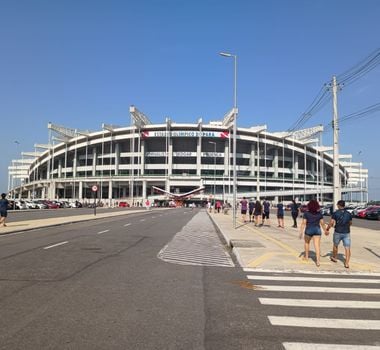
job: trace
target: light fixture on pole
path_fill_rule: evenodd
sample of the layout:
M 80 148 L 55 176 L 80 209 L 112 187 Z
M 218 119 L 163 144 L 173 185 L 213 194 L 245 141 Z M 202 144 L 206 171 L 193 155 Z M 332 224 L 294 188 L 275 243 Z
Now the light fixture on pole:
M 234 60 L 234 103 L 233 112 L 234 116 L 233 123 L 233 204 L 232 202 L 233 210 L 233 224 L 234 230 L 236 227 L 236 205 L 237 200 L 236 195 L 237 187 L 236 164 L 236 148 L 237 118 L 238 113 L 237 104 L 237 55 L 232 54 L 224 52 L 220 52 L 219 55 L 226 57 L 232 57 Z
M 213 194 L 214 202 L 213 200 L 214 206 L 215 209 L 215 204 L 216 198 L 215 200 L 216 192 L 216 142 L 210 141 L 207 143 L 215 145 L 214 146 L 214 179 Z

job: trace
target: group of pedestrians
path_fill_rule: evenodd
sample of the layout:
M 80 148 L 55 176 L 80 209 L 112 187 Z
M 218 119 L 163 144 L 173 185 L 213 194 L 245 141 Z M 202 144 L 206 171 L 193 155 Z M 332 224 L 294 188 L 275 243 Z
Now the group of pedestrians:
M 330 232 L 330 228 L 334 227 L 332 256 L 329 259 L 336 264 L 338 255 L 338 246 L 342 240 L 345 251 L 345 257 L 344 266 L 348 269 L 351 255 L 350 227 L 352 223 L 352 219 L 351 215 L 345 208 L 345 201 L 341 200 L 337 203 L 338 209 L 332 213 L 329 223 L 325 223 L 323 216 L 320 211 L 320 206 L 317 200 L 311 200 L 307 205 L 307 209 L 303 214 L 300 229 L 300 238 L 304 238 L 304 260 L 309 260 L 310 244 L 312 240 L 315 249 L 316 265 L 320 267 L 320 244 L 322 233 L 328 236 Z M 266 221 L 270 227 L 270 202 L 264 200 L 262 204 L 259 200 L 253 201 L 252 199 L 248 201 L 245 197 L 240 201 L 242 220 L 244 223 L 249 222 L 253 222 L 256 227 L 263 226 Z M 297 221 L 300 214 L 300 206 L 293 199 L 290 208 L 291 214 L 293 221 L 293 228 L 298 228 Z M 279 228 L 284 228 L 284 216 L 285 208 L 282 202 L 277 204 L 277 219 Z
M 263 226 L 265 222 L 270 226 L 270 203 L 265 199 L 262 204 L 259 200 L 253 201 L 252 198 L 249 202 L 244 196 L 240 203 L 241 207 L 241 213 L 243 222 L 254 222 L 255 226 Z M 248 219 L 247 216 L 247 211 L 248 213 Z
M 328 224 L 324 222 L 323 216 L 320 211 L 320 207 L 318 201 L 312 199 L 307 206 L 307 210 L 303 215 L 300 231 L 300 239 L 304 238 L 304 255 L 303 259 L 308 260 L 310 248 L 310 242 L 313 241 L 316 259 L 316 265 L 320 267 L 320 244 L 322 232 L 328 237 L 331 226 L 335 228 L 333 236 L 333 246 L 332 253 L 330 260 L 335 263 L 337 262 L 339 244 L 342 240 L 345 251 L 345 259 L 344 264 L 345 268 L 349 268 L 349 264 L 351 255 L 351 250 L 350 227 L 352 224 L 352 218 L 350 213 L 345 208 L 345 201 L 341 200 L 337 203 L 338 210 L 333 213 Z

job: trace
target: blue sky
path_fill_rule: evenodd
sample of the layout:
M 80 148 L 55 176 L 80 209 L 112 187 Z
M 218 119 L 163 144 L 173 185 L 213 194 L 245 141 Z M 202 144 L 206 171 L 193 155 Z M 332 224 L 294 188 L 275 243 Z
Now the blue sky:
M 269 132 L 287 130 L 305 112 L 325 82 L 329 82 L 333 75 L 340 75 L 379 48 L 380 26 L 380 2 L 376 0 L 321 0 L 317 1 L 297 0 L 194 0 L 190 1 L 172 0 L 107 0 L 102 1 L 0 0 L 0 102 L 1 134 L 0 185 L 1 191 L 7 191 L 7 168 L 11 159 L 18 158 L 21 151 L 32 151 L 34 143 L 48 143 L 47 122 L 79 129 L 100 130 L 102 124 L 129 125 L 129 106 L 133 104 L 149 116 L 152 122 L 163 122 L 168 115 L 176 122 L 194 122 L 201 116 L 204 121 L 219 120 L 233 105 L 233 61 L 218 55 L 221 50 L 238 54 L 238 88 L 239 126 L 267 124 Z M 350 153 L 370 171 L 370 199 L 380 199 L 380 171 L 378 134 L 380 119 L 378 114 L 367 118 L 342 124 L 340 132 L 340 153 Z M 380 65 L 353 84 L 342 88 L 338 98 L 339 113 L 341 117 L 380 102 Z M 332 117 L 332 105 L 328 105 L 312 117 L 305 127 L 329 123 Z M 326 132 L 323 137 L 324 144 L 331 144 L 332 132 Z

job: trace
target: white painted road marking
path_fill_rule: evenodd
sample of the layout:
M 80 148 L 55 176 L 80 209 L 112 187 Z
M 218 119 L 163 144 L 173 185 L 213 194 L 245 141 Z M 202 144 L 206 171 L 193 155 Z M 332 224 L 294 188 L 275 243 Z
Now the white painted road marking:
M 290 306 L 299 307 L 309 307 L 332 308 L 350 308 L 373 309 L 380 309 L 380 302 L 372 301 L 365 301 L 343 300 L 328 300 L 306 299 L 301 299 L 279 298 L 259 298 L 260 303 L 264 305 Z
M 146 221 L 145 220 L 145 219 L 141 219 L 140 222 Z
M 285 349 L 286 350 L 339 350 L 343 349 L 348 350 L 380 350 L 380 346 L 355 345 L 341 344 L 334 344 L 302 343 L 290 342 L 286 342 L 282 344 Z
M 364 272 L 356 272 L 350 271 L 344 272 L 322 271 L 313 271 L 297 270 L 293 270 L 287 269 L 279 271 L 279 270 L 270 269 L 248 268 L 243 268 L 243 271 L 247 272 L 251 272 L 276 273 L 282 273 L 301 274 L 322 275 L 329 275 L 350 276 L 356 275 L 372 277 L 377 276 L 375 277 L 380 277 L 380 273 L 376 273 L 370 272 L 372 273 Z
M 330 328 L 341 329 L 380 330 L 380 320 L 371 320 L 349 319 L 340 319 L 318 318 L 295 317 L 283 316 L 268 316 L 269 319 L 272 325 L 283 326 L 303 327 L 316 328 Z
M 109 230 L 103 230 L 105 231 L 101 231 L 96 234 L 100 234 L 105 233 L 111 231 Z
M 123 226 L 126 227 L 132 224 L 130 223 L 128 223 Z
M 274 291 L 295 292 L 311 292 L 334 293 L 342 293 L 357 294 L 355 293 L 362 294 L 380 294 L 380 289 L 358 288 L 345 288 L 323 287 L 297 286 L 292 286 L 270 285 L 255 285 L 256 290 Z
M 49 246 L 42 248 L 46 250 L 47 249 L 48 249 L 62 245 L 66 244 L 67 243 L 69 242 L 67 241 L 63 241 L 65 242 L 62 242 Z
M 367 283 L 380 284 L 380 279 L 360 279 L 350 278 L 352 279 L 346 278 L 331 278 L 305 277 L 293 276 L 295 277 L 283 276 L 272 276 L 252 275 L 247 275 L 247 278 L 251 280 L 257 279 L 258 280 L 262 280 L 285 281 L 299 281 L 316 282 L 351 283 Z

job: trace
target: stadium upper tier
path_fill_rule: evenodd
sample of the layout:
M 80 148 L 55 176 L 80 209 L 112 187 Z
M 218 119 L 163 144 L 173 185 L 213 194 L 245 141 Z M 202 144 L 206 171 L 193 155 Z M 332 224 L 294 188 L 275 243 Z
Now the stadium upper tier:
M 232 201 L 233 159 L 232 125 L 224 122 L 211 122 L 204 125 L 201 120 L 195 124 L 175 123 L 168 119 L 162 124 L 152 124 L 136 107 L 131 107 L 132 125 L 128 127 L 119 127 L 103 124 L 102 130 L 94 132 L 81 132 L 49 123 L 50 139 L 47 145 L 35 144 L 35 152 L 22 152 L 22 159 L 14 160 L 9 168 L 9 192 L 12 197 L 53 199 L 84 200 L 92 198 L 92 186 L 97 185 L 99 199 L 109 203 L 123 199 L 131 202 L 142 201 L 147 198 L 162 199 L 164 195 L 155 193 L 154 186 L 172 193 L 185 193 L 204 186 L 203 192 L 195 194 L 194 200 L 218 199 Z M 323 131 L 322 126 L 291 132 L 268 132 L 266 125 L 247 128 L 237 128 L 236 141 L 237 198 L 247 197 L 289 200 L 295 198 L 304 201 L 315 197 L 321 201 L 331 201 L 333 190 L 333 169 L 332 148 L 319 145 L 319 133 Z M 342 155 L 340 165 L 340 180 L 343 193 L 367 192 L 368 171 L 362 168 L 362 163 L 352 163 L 352 157 Z

